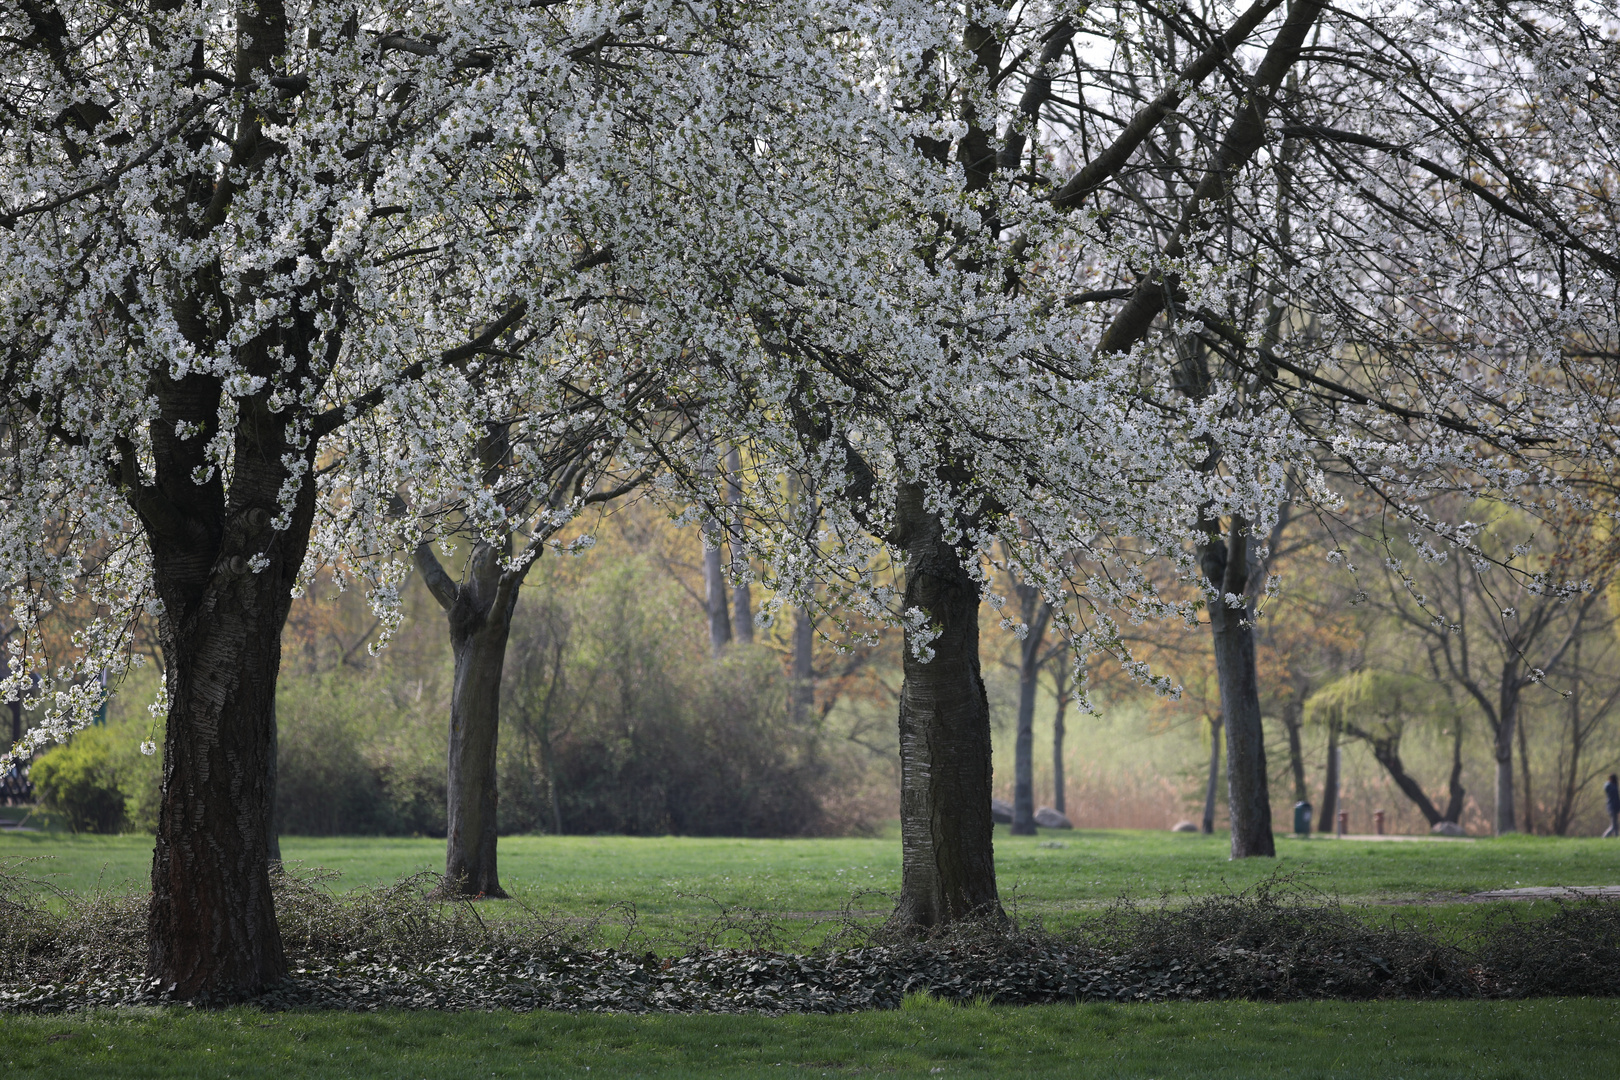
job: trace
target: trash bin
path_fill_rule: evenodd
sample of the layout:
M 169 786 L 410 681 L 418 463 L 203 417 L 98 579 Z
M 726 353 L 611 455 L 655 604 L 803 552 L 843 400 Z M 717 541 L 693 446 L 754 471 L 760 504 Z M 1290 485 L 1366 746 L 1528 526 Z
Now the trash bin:
M 1311 832 L 1313 807 L 1308 801 L 1297 802 L 1294 808 L 1294 832 L 1302 837 L 1308 837 Z

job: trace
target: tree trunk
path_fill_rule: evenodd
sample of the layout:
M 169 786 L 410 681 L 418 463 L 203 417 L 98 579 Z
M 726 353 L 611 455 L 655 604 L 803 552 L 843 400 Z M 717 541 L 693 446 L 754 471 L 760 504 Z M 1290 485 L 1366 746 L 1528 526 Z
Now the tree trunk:
M 703 556 L 706 607 L 711 650 L 714 657 L 719 658 L 732 639 L 732 629 L 727 607 L 726 588 L 723 573 L 723 555 L 720 537 L 716 534 L 706 536 L 706 542 L 712 542 L 717 546 L 705 548 Z
M 517 590 L 500 588 L 502 548 L 481 541 L 474 544 L 464 581 L 457 589 L 447 612 L 454 662 L 447 775 L 447 844 L 445 889 L 460 896 L 506 897 L 499 883 L 497 865 L 498 784 L 496 767 L 499 729 L 500 691 L 507 643 Z
M 792 714 L 795 725 L 804 724 L 814 704 L 814 673 L 813 664 L 814 624 L 812 614 L 808 608 L 800 607 L 796 610 L 792 644 Z
M 1498 720 L 1496 727 L 1494 749 L 1496 764 L 1495 787 L 1495 830 L 1498 835 L 1515 832 L 1517 827 L 1515 808 L 1513 766 L 1514 741 L 1519 702 L 1519 683 L 1517 673 L 1517 657 L 1505 663 L 1500 685 Z
M 1201 564 L 1212 591 L 1208 605 L 1227 746 L 1228 801 L 1231 826 L 1231 858 L 1275 856 L 1252 624 L 1247 604 L 1232 608 L 1223 597 L 1245 597 L 1248 579 L 1247 521 L 1233 516 L 1227 544 L 1216 534 L 1203 546 Z
M 314 514 L 314 484 L 306 478 L 295 500 L 288 529 L 278 533 L 268 528 L 287 474 L 282 455 L 296 455 L 275 418 L 244 401 L 229 501 L 218 479 L 197 485 L 188 477 L 137 502 L 151 547 L 154 587 L 163 604 L 159 625 L 169 709 L 165 730 L 161 799 L 152 870 L 147 973 L 161 992 L 180 999 L 223 1001 L 251 996 L 280 981 L 287 969 L 268 880 L 274 807 L 275 696 L 283 629 Z M 165 461 L 201 446 L 175 446 L 171 427 L 155 436 Z M 150 519 L 142 508 L 161 498 L 179 509 L 180 519 Z M 248 560 L 257 555 L 269 560 L 256 574 Z M 206 384 L 201 395 L 218 393 Z
M 1015 835 L 1035 835 L 1033 781 L 1033 722 L 1038 686 L 1040 656 L 1051 611 L 1049 605 L 1040 600 L 1038 590 L 1022 584 L 1019 591 L 1024 600 L 1024 620 L 1029 631 L 1021 644 L 1019 675 L 1019 699 L 1015 739 L 1013 820 L 1010 831 Z
M 978 644 L 979 591 L 956 549 L 944 541 L 939 519 L 925 508 L 921 486 L 905 483 L 897 498 L 895 540 L 905 559 L 905 610 L 920 610 L 937 634 L 918 658 L 913 628 L 907 626 L 899 720 L 901 770 L 902 858 L 901 897 L 892 921 L 900 927 L 927 928 L 976 917 L 1004 918 L 996 888 L 991 810 L 991 747 L 988 703 L 980 671 Z
M 1461 782 L 1463 768 L 1462 745 L 1463 732 L 1460 720 L 1454 724 L 1452 761 L 1448 781 L 1448 798 L 1446 810 L 1442 819 L 1455 824 L 1459 822 L 1464 806 L 1466 792 Z
M 1323 834 L 1335 832 L 1336 827 L 1335 818 L 1339 808 L 1340 771 L 1341 757 L 1339 741 L 1339 723 L 1335 721 L 1329 722 L 1327 756 L 1321 812 L 1316 831 Z
M 1362 739 L 1372 747 L 1375 758 L 1391 777 L 1400 789 L 1417 807 L 1431 827 L 1444 819 L 1416 780 L 1406 772 L 1399 754 L 1399 736 L 1379 738 L 1352 725 L 1346 725 L 1346 733 Z
M 1526 723 L 1524 717 L 1517 717 L 1517 739 L 1521 766 L 1522 790 L 1520 797 L 1523 807 L 1524 832 L 1534 835 L 1535 830 L 1530 766 L 1528 755 Z
M 1064 763 L 1065 719 L 1069 693 L 1067 679 L 1069 671 L 1068 649 L 1064 648 L 1057 656 L 1056 695 L 1056 705 L 1054 718 L 1052 751 L 1053 759 L 1053 807 L 1061 814 L 1067 816 L 1065 769 Z
M 1211 744 L 1209 769 L 1206 787 L 1206 795 L 1202 823 L 1202 832 L 1207 835 L 1212 835 L 1214 831 L 1221 753 L 1222 722 L 1218 716 L 1209 716 Z
M 739 545 L 733 541 L 731 546 L 732 576 L 732 627 L 735 638 L 741 644 L 753 644 L 754 630 L 751 589 L 743 574 L 747 568 Z M 731 509 L 730 525 L 734 536 L 742 537 L 745 525 L 741 503 L 740 470 L 740 452 L 733 446 L 726 456 L 727 476 L 727 502 Z
M 1302 726 L 1303 690 L 1292 695 L 1284 707 L 1282 718 L 1287 734 L 1295 803 L 1308 802 L 1308 794 L 1302 743 Z

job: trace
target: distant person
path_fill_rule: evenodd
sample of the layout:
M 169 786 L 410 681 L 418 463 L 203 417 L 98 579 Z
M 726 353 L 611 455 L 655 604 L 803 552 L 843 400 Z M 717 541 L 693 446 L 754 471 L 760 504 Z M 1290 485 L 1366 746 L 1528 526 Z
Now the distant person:
M 1607 837 L 1620 837 L 1620 776 L 1611 773 L 1603 789 L 1607 800 L 1607 809 L 1611 822 L 1610 826 L 1602 836 Z

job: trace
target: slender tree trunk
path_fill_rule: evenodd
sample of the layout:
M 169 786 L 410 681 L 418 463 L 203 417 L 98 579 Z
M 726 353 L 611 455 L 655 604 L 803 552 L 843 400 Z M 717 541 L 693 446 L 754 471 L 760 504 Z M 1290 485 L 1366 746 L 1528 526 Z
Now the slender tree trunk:
M 1516 657 L 1505 664 L 1500 686 L 1498 720 L 1496 727 L 1494 748 L 1496 763 L 1495 788 L 1495 829 L 1498 835 L 1515 832 L 1517 828 L 1514 791 L 1513 756 L 1519 705 L 1519 687 Z
M 1461 781 L 1463 768 L 1462 745 L 1463 731 L 1460 719 L 1454 724 L 1452 761 L 1448 781 L 1448 798 L 1446 810 L 1442 820 L 1457 824 L 1463 810 L 1466 793 Z
M 905 554 L 905 609 L 921 611 L 938 634 L 917 657 L 913 630 L 907 629 L 899 719 L 901 769 L 902 885 L 894 922 L 901 927 L 932 927 L 975 917 L 1003 918 L 994 874 L 991 798 L 991 747 L 988 702 L 980 672 L 978 644 L 979 590 L 956 550 L 944 540 L 939 519 L 925 508 L 920 485 L 904 484 L 897 499 L 895 541 Z
M 1339 742 L 1339 725 L 1337 721 L 1329 722 L 1327 756 L 1321 812 L 1316 831 L 1323 834 L 1335 832 L 1336 827 L 1335 818 L 1339 808 L 1341 752 Z
M 498 786 L 497 773 L 500 691 L 506 649 L 517 591 L 500 589 L 502 548 L 481 541 L 474 544 L 465 578 L 447 612 L 454 662 L 447 774 L 447 824 L 446 889 L 464 896 L 505 897 L 499 882 L 497 863 Z
M 1039 661 L 1051 612 L 1035 588 L 1021 584 L 1019 591 L 1024 601 L 1024 620 L 1029 632 L 1021 644 L 1019 675 L 1019 699 L 1015 740 L 1013 820 L 1011 830 L 1014 835 L 1035 835 L 1033 780 L 1033 723 L 1039 676 Z
M 1399 737 L 1379 738 L 1352 725 L 1346 725 L 1346 733 L 1362 739 L 1372 747 L 1375 758 L 1391 777 L 1399 788 L 1417 807 L 1431 826 L 1440 822 L 1443 818 L 1416 780 L 1407 773 L 1399 754 Z
M 1222 723 L 1219 716 L 1207 716 L 1210 728 L 1211 745 L 1210 758 L 1202 823 L 1202 832 L 1207 835 L 1212 835 L 1214 831 L 1221 755 Z
M 1069 663 L 1068 650 L 1064 648 L 1057 657 L 1056 694 L 1056 706 L 1054 715 L 1052 753 L 1053 757 L 1053 807 L 1061 814 L 1067 816 L 1064 752 L 1066 709 L 1069 695 L 1068 684 Z
M 814 704 L 814 671 L 813 666 L 814 628 L 813 616 L 808 608 L 799 607 L 796 611 L 792 642 L 792 696 L 791 701 L 793 718 L 796 725 L 804 724 Z
M 1533 798 L 1525 719 L 1521 716 L 1517 718 L 1517 739 L 1521 766 L 1524 831 L 1528 834 L 1534 834 Z
M 746 564 L 738 544 L 731 543 L 732 579 L 732 622 L 735 639 L 742 644 L 752 644 L 754 640 L 754 627 L 750 585 L 745 579 Z M 731 528 L 734 536 L 742 536 L 745 525 L 741 503 L 740 468 L 740 452 L 733 446 L 726 456 L 727 476 L 727 502 L 731 509 Z
M 1569 717 L 1569 729 L 1570 751 L 1567 770 L 1561 778 L 1562 783 L 1554 813 L 1553 830 L 1556 835 L 1565 836 L 1572 821 L 1578 781 L 1579 764 L 1585 738 L 1581 723 L 1581 682 L 1580 638 L 1574 644 L 1571 687 L 1566 700 Z
M 1248 580 L 1247 521 L 1233 516 L 1227 544 L 1215 533 L 1203 547 L 1201 563 L 1212 593 L 1208 606 L 1227 745 L 1228 802 L 1231 825 L 1231 858 L 1275 856 L 1256 666 L 1254 634 L 1248 606 L 1231 607 L 1223 596 L 1245 597 Z
M 708 626 L 712 654 L 718 659 L 732 639 L 732 627 L 727 607 L 726 588 L 723 572 L 723 552 L 720 546 L 721 541 L 718 535 L 708 535 L 705 542 L 712 541 L 717 546 L 704 548 L 703 560 Z
M 1282 719 L 1287 733 L 1295 803 L 1308 802 L 1308 794 L 1302 743 L 1302 723 L 1303 691 L 1293 694 L 1284 707 Z

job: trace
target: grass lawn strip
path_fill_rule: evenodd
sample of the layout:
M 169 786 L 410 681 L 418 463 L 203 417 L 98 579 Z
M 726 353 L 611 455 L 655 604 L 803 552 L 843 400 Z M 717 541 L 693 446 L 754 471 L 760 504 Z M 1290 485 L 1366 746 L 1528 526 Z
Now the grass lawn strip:
M 6 1020 L 0 1024 L 0 1066 L 10 1076 L 177 1080 L 194 1077 L 284 1080 L 288 1077 L 407 1078 L 544 1077 L 759 1077 L 798 1076 L 1154 1078 L 1361 1078 L 1531 1080 L 1612 1077 L 1620 1043 L 1616 1002 L 1586 999 L 1449 1003 L 1190 1003 L 1131 1006 L 957 1007 L 913 998 L 901 1010 L 840 1016 L 654 1016 L 481 1013 L 273 1014 L 245 1008 L 210 1013 L 171 1008 Z

